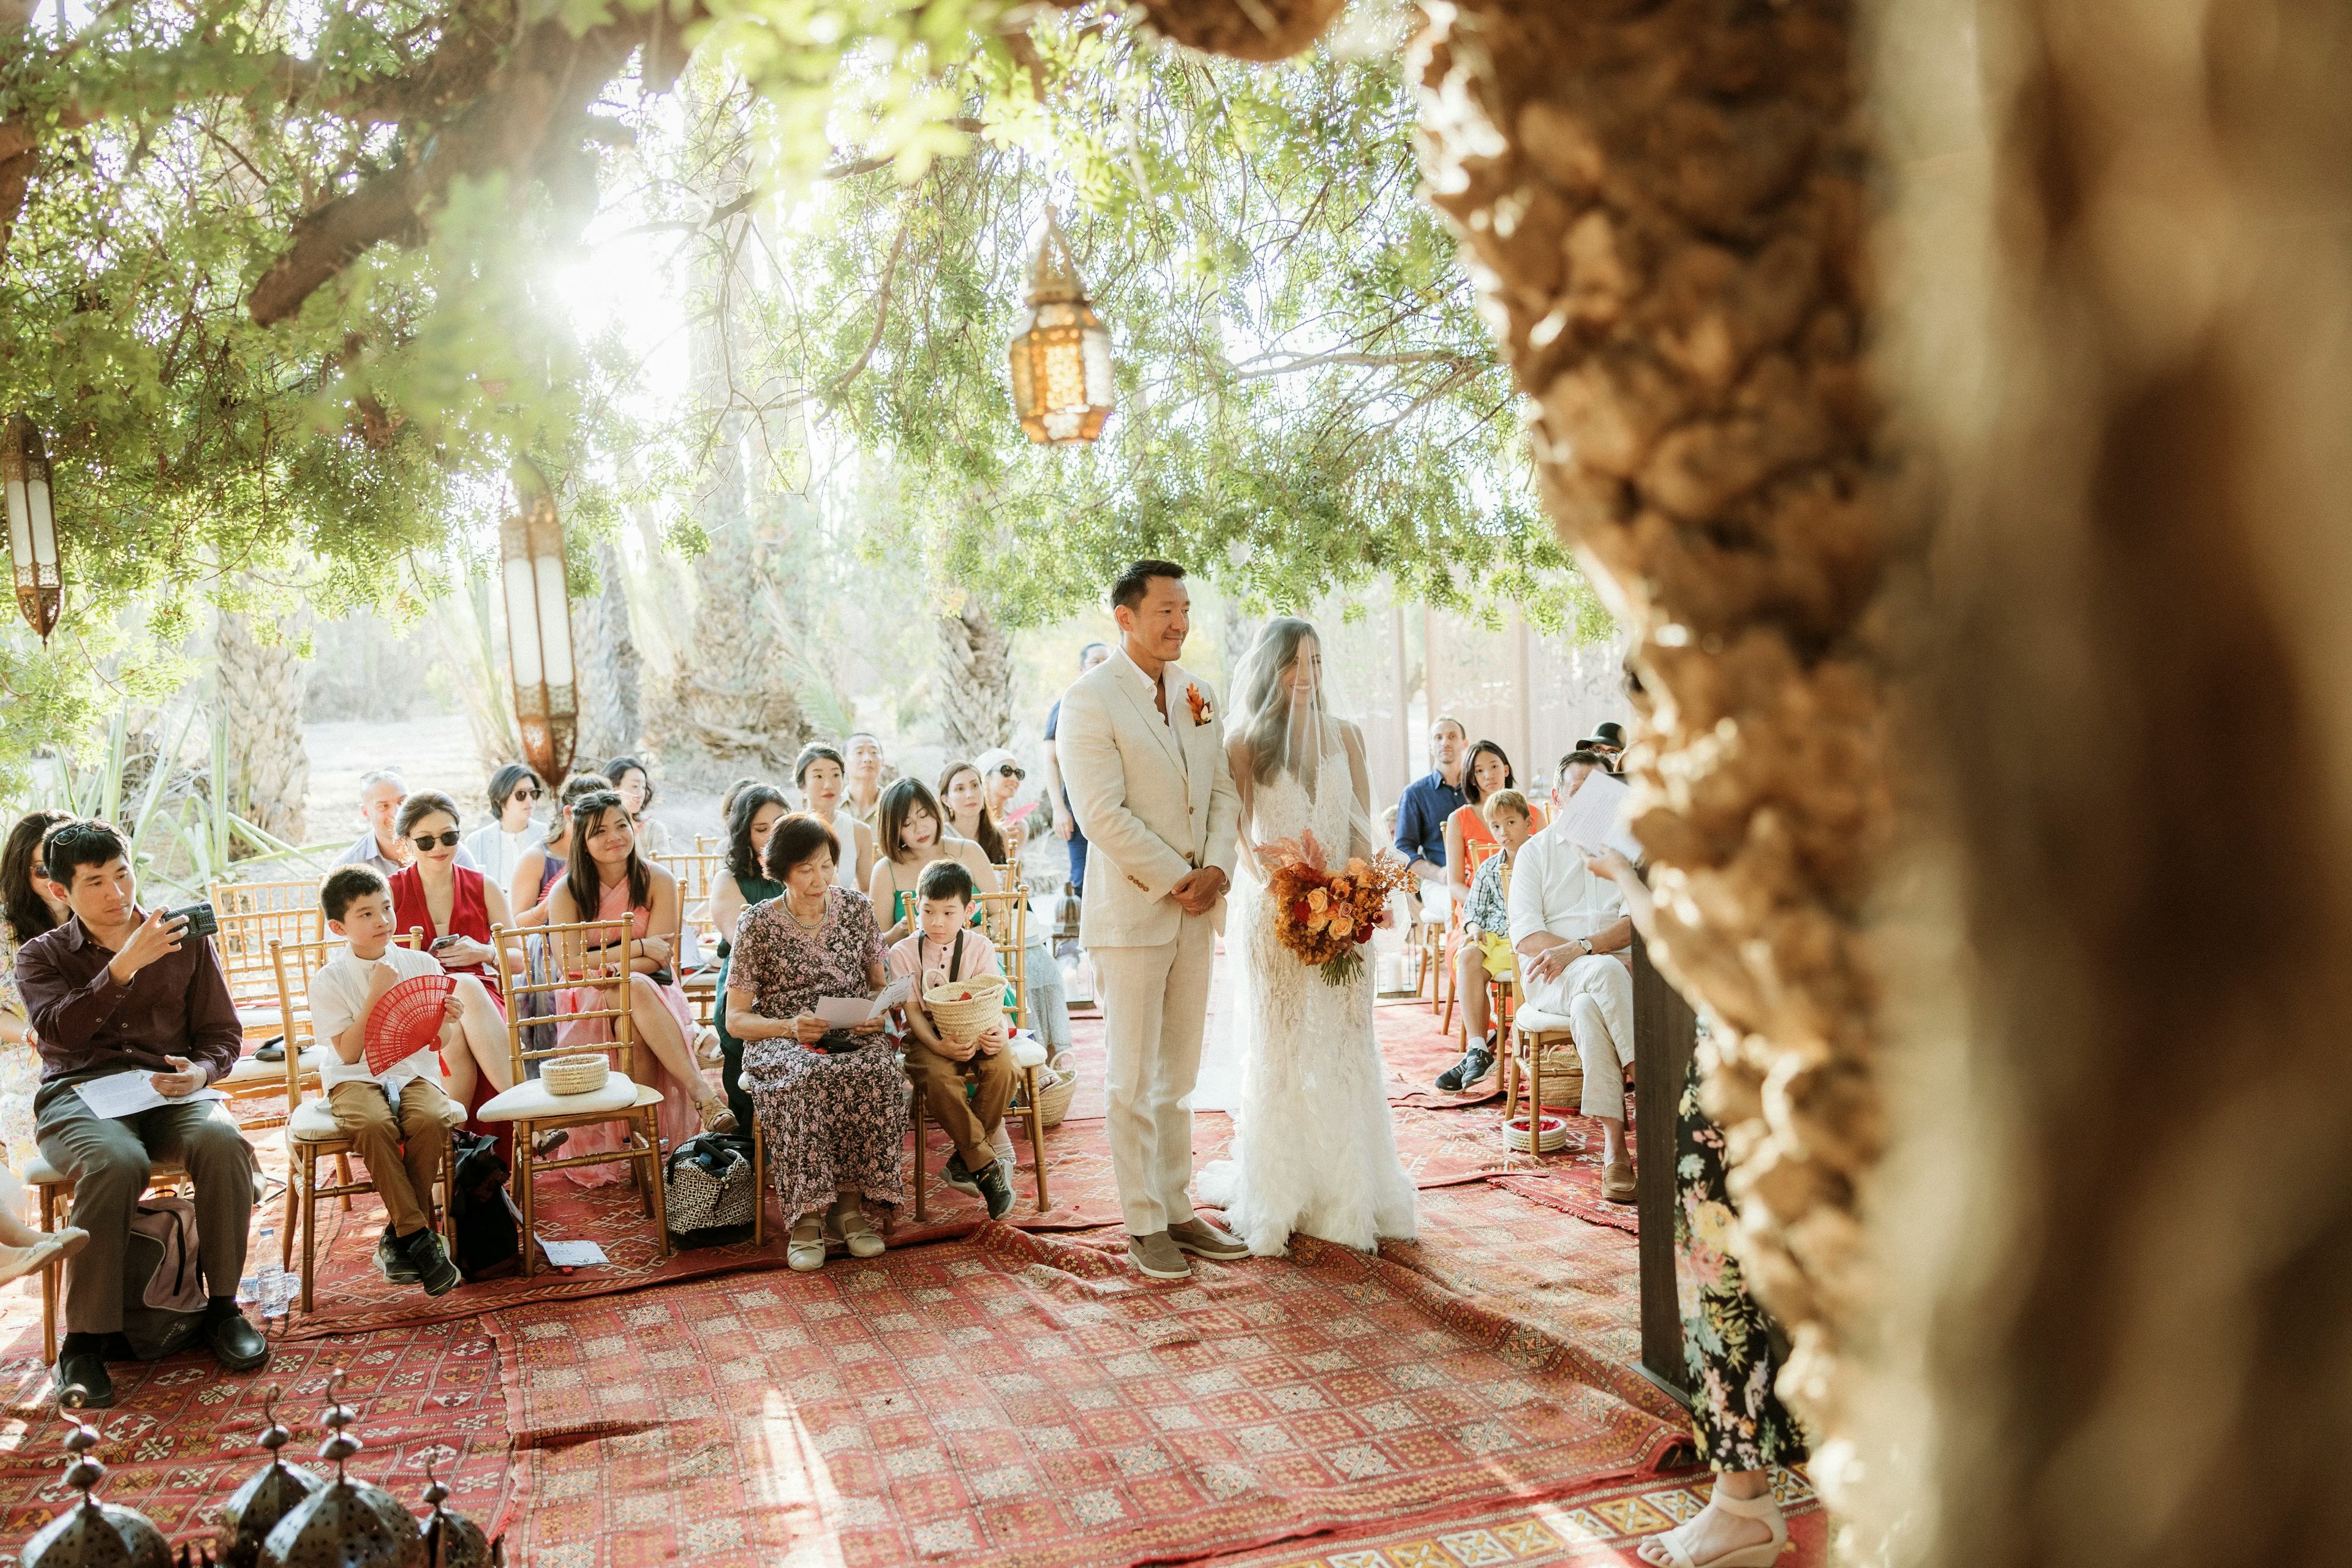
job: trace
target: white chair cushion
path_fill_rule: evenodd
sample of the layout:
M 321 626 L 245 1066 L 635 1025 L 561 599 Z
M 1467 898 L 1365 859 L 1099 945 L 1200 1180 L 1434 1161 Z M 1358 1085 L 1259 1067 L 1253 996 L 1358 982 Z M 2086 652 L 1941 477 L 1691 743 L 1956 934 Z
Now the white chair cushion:
M 29 1157 L 21 1179 L 28 1185 L 36 1186 L 63 1184 L 68 1179 L 36 1152 Z M 160 1178 L 182 1174 L 181 1168 L 175 1161 L 152 1161 L 152 1175 Z
M 285 1064 L 281 1061 L 266 1062 L 249 1055 L 241 1058 L 218 1086 L 233 1091 L 268 1083 L 283 1083 Z M 301 1051 L 299 1061 L 300 1071 L 306 1076 L 316 1077 L 324 1047 L 315 1045 Z
M 1571 1029 L 1570 1020 L 1564 1016 L 1530 1005 L 1521 1005 L 1514 1015 L 1514 1026 L 1526 1033 L 1569 1033 Z
M 577 1095 L 558 1095 L 548 1089 L 541 1079 L 528 1079 L 492 1098 L 479 1108 L 477 1116 L 483 1121 L 511 1121 L 609 1112 L 615 1113 L 663 1102 L 660 1089 L 637 1085 L 619 1072 L 611 1072 L 597 1091 Z
M 274 1003 L 251 1003 L 238 1005 L 236 1011 L 240 1025 L 248 1035 L 259 1034 L 264 1036 L 279 1032 L 284 1027 L 281 1009 Z
M 1025 1069 L 1044 1066 L 1048 1058 L 1048 1053 L 1044 1046 L 1027 1035 L 1017 1035 L 1010 1041 L 1008 1048 L 1013 1064 L 1017 1068 Z
M 287 1123 L 286 1133 L 291 1142 L 319 1142 L 341 1141 L 347 1136 L 335 1121 L 330 1106 L 324 1099 L 307 1099 L 300 1104 Z

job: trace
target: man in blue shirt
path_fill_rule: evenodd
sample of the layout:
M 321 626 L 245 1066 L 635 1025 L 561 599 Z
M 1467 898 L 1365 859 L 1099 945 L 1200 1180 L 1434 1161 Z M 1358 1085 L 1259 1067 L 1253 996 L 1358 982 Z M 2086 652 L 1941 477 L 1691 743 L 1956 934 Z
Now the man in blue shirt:
M 1400 798 L 1393 845 L 1415 875 L 1424 880 L 1443 881 L 1445 863 L 1444 826 L 1454 812 L 1466 803 L 1461 787 L 1467 737 L 1464 726 L 1451 715 L 1442 715 L 1431 725 L 1430 746 L 1434 766 L 1431 773 L 1408 784 Z
M 1068 881 L 1073 891 L 1083 895 L 1087 858 L 1087 841 L 1076 824 L 1058 765 L 1057 733 L 1061 701 L 1057 699 L 1050 709 L 1044 730 L 1048 799 L 1059 804 L 1055 820 L 1057 829 L 1068 847 L 1069 865 Z M 1082 677 L 1109 657 L 1109 646 L 1099 641 L 1087 643 L 1079 654 L 1079 673 Z

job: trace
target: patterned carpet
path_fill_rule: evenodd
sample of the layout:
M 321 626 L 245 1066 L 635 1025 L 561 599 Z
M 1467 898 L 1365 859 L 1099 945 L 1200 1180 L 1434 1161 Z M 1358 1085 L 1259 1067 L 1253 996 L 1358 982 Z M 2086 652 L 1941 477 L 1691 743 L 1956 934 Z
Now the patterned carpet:
M 1575 1347 L 1453 1297 L 1413 1272 L 1311 1241 L 1291 1260 L 1201 1267 L 1189 1285 L 1140 1282 L 1111 1248 L 992 1227 L 971 1240 L 833 1266 L 815 1278 L 764 1276 L 698 1282 L 660 1293 L 517 1310 L 494 1318 L 528 1505 L 516 1543 L 534 1564 L 629 1563 L 690 1552 L 703 1563 L 770 1563 L 818 1541 L 847 1565 L 949 1558 L 966 1564 L 1106 1565 L 1205 1556 L 1422 1513 L 1554 1496 L 1637 1472 L 1672 1442 L 1677 1428 L 1625 1397 L 1636 1380 Z

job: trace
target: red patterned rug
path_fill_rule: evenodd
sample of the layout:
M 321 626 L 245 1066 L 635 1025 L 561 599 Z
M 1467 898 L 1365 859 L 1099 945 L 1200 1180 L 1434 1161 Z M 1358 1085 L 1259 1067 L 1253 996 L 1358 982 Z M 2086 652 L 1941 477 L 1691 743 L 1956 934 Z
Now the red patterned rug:
M 1181 1561 L 1427 1513 L 1553 1498 L 1643 1471 L 1678 1435 L 1645 1383 L 1538 1330 L 1445 1293 L 1418 1273 L 1321 1244 L 1303 1243 L 1296 1258 L 1204 1267 L 1184 1286 L 1142 1283 L 1104 1247 L 992 1227 L 971 1240 L 830 1266 L 822 1274 L 708 1280 L 657 1293 L 522 1309 L 495 1318 L 525 1502 L 515 1543 L 529 1562 L 557 1542 L 601 1542 L 597 1560 L 619 1564 L 686 1554 L 703 1563 L 764 1563 L 822 1539 L 827 1562 L 873 1565 L 935 1556 L 1036 1568 Z
M 370 1335 L 362 1341 L 277 1345 L 268 1368 L 249 1376 L 230 1376 L 202 1352 L 146 1364 L 112 1364 L 118 1404 L 89 1417 L 103 1437 L 96 1454 L 110 1468 L 100 1496 L 143 1511 L 176 1543 L 210 1541 L 215 1511 L 266 1459 L 255 1439 L 263 1427 L 263 1395 L 273 1384 L 283 1390 L 278 1416 L 296 1435 L 286 1457 L 314 1468 L 330 1372 L 340 1366 L 347 1373 L 340 1396 L 361 1415 L 352 1429 L 367 1445 L 350 1471 L 390 1489 L 422 1514 L 426 1462 L 453 1490 L 450 1505 L 493 1531 L 503 1527 L 514 1493 L 496 1344 L 478 1321 L 420 1324 Z M 12 1292 L 0 1317 L 13 1332 L 0 1371 L 9 1405 L 0 1444 L 0 1561 L 15 1563 L 14 1550 L 74 1495 L 62 1482 L 64 1423 L 57 1419 L 47 1369 L 39 1363 L 38 1300 Z

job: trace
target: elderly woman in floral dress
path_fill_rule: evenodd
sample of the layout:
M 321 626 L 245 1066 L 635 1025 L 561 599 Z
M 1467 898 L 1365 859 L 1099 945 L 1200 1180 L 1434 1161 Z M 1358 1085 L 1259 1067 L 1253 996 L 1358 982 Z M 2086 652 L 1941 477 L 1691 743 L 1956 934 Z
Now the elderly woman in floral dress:
M 839 886 L 835 876 L 842 841 L 829 822 L 795 813 L 775 825 L 763 852 L 763 869 L 785 892 L 745 911 L 737 926 L 727 990 L 728 1026 L 743 1044 L 741 1079 L 757 1112 L 782 1213 L 790 1225 L 787 1264 L 801 1272 L 823 1267 L 827 1240 L 840 1239 L 853 1257 L 871 1258 L 885 1248 L 860 1205 L 863 1199 L 896 1205 L 906 1198 L 900 1155 L 907 1129 L 906 1078 L 879 1019 L 831 1032 L 813 1011 L 820 997 L 873 997 L 887 981 L 886 951 L 868 896 Z

